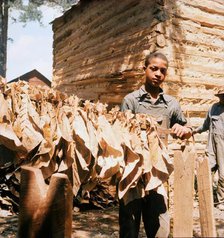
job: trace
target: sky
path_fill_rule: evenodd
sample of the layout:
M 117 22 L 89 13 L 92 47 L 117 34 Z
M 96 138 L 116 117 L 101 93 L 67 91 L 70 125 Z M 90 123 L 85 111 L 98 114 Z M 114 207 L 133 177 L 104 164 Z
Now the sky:
M 7 69 L 6 76 L 7 82 L 22 75 L 34 69 L 38 70 L 42 74 L 50 80 L 52 80 L 53 49 L 52 47 L 53 43 L 53 37 L 52 26 L 50 23 L 54 18 L 58 17 L 62 14 L 59 9 L 55 9 L 46 7 L 42 7 L 43 17 L 42 21 L 43 21 L 44 26 L 40 26 L 40 24 L 36 22 L 28 22 L 24 28 L 22 23 L 13 23 L 9 21 L 8 33 L 8 37 L 13 39 L 14 42 L 8 41 L 7 56 Z M 13 16 L 16 16 L 16 11 L 12 12 Z

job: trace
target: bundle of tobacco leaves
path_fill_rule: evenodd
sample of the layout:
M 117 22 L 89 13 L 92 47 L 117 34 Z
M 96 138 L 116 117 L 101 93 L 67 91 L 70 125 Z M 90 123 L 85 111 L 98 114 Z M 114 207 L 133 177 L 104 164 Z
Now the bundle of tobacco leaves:
M 23 81 L 7 84 L 0 82 L 0 103 L 1 107 L 0 114 L 0 195 L 0 208 L 18 211 L 19 196 L 20 169 L 22 165 L 32 166 L 40 169 L 47 182 L 55 172 L 68 174 L 72 184 L 74 196 L 78 196 L 80 202 L 91 202 L 98 207 L 106 207 L 118 198 L 124 198 L 127 203 L 135 198 L 129 188 L 137 189 L 139 196 L 143 197 L 146 191 L 156 189 L 160 194 L 165 194 L 162 185 L 168 178 L 174 168 L 165 147 L 158 135 L 156 122 L 151 116 L 138 114 L 134 115 L 130 111 L 122 112 L 116 107 L 109 111 L 106 105 L 99 102 L 81 101 L 75 96 L 70 96 L 49 88 L 34 87 Z

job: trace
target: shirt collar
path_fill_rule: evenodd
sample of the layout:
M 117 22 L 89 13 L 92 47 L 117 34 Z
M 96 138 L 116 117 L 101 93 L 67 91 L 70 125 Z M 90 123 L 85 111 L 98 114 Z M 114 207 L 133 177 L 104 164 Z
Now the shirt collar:
M 148 95 L 150 97 L 151 97 L 150 94 L 146 91 L 145 86 L 146 85 L 142 85 L 139 90 L 139 97 L 138 98 L 146 97 Z M 164 92 L 161 87 L 160 90 L 159 96 L 163 98 L 165 101 L 164 96 Z

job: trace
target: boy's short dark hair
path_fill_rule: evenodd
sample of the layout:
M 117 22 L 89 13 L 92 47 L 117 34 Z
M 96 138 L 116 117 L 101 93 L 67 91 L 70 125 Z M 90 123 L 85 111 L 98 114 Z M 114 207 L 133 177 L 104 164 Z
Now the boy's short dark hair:
M 167 68 L 168 66 L 168 60 L 166 56 L 162 53 L 158 52 L 155 52 L 148 54 L 145 59 L 145 66 L 146 68 L 149 64 L 152 58 L 158 58 L 162 59 L 167 62 Z

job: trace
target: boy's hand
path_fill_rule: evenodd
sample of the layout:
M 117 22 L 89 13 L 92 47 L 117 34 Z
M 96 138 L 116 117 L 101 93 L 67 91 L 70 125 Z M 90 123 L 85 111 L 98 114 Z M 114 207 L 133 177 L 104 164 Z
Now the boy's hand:
M 176 136 L 181 139 L 189 139 L 192 135 L 192 129 L 188 127 L 184 126 L 181 125 L 176 123 L 171 129 L 171 135 L 172 133 L 175 137 Z

